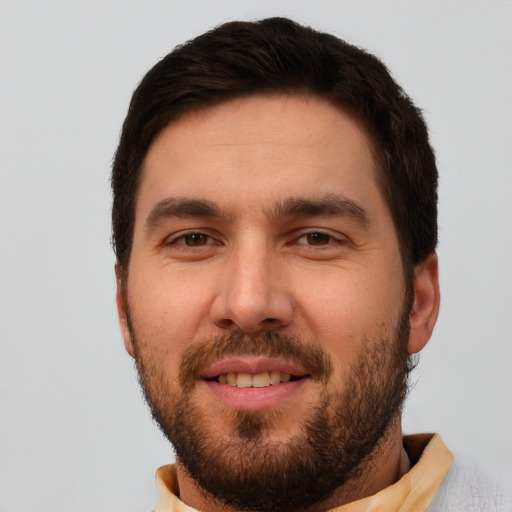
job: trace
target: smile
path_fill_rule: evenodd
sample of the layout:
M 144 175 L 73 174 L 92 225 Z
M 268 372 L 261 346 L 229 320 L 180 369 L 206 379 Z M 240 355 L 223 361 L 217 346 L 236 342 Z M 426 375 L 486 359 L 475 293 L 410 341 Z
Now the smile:
M 200 378 L 211 397 L 219 401 L 231 409 L 238 410 L 254 411 L 274 408 L 283 405 L 299 394 L 304 386 L 311 381 L 311 376 L 304 368 L 297 364 L 284 359 L 265 356 L 245 356 L 232 356 L 216 362 L 205 369 Z
M 221 384 L 226 384 L 233 387 L 244 388 L 263 388 L 301 379 L 302 377 L 292 375 L 288 373 L 283 373 L 278 371 L 264 372 L 252 375 L 244 372 L 236 373 L 232 372 L 220 374 L 212 379 L 210 379 Z

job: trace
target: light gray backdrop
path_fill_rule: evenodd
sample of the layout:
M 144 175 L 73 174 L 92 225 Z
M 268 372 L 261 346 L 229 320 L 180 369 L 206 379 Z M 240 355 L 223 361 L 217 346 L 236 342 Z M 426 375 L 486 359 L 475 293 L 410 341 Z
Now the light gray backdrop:
M 415 376 L 416 386 L 405 410 L 406 431 L 439 431 L 453 450 L 473 455 L 486 466 L 512 476 L 511 364 L 512 360 L 512 99 L 512 3 L 508 1 L 238 1 L 0 1 L 0 401 L 0 512 L 51 511 L 147 511 L 155 504 L 154 469 L 172 459 L 172 451 L 150 419 L 137 384 L 130 358 L 124 353 L 114 306 L 113 256 L 109 244 L 109 168 L 131 92 L 145 71 L 177 44 L 223 21 L 285 15 L 334 33 L 379 55 L 426 115 L 440 168 L 440 245 L 442 309 L 438 325 Z

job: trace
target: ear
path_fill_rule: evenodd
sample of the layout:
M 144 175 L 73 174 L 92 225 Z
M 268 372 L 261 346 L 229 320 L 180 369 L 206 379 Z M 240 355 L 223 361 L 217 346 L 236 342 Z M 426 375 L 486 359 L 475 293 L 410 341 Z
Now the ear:
M 414 295 L 414 299 L 410 317 L 410 326 L 409 353 L 412 354 L 416 353 L 423 349 L 431 336 L 438 316 L 440 304 L 440 296 L 438 274 L 438 260 L 436 254 L 431 254 L 426 260 L 415 268 Z
M 123 289 L 123 283 L 122 274 L 120 266 L 116 262 L 115 269 L 117 290 L 116 291 L 116 300 L 119 322 L 124 342 L 125 347 L 130 356 L 134 357 L 134 349 L 130 330 L 128 326 L 126 296 Z

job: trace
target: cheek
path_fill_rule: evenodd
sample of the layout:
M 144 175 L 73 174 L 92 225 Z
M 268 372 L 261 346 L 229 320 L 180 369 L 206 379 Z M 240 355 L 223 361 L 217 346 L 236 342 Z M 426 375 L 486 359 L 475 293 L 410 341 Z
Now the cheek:
M 201 280 L 198 276 L 192 277 L 179 272 L 172 272 L 164 267 L 158 271 L 149 273 L 135 272 L 131 274 L 138 277 L 129 280 L 128 291 L 128 299 L 133 323 L 140 342 L 148 346 L 155 352 L 161 352 L 158 357 L 168 357 L 179 358 L 192 340 L 196 340 L 206 313 L 208 309 L 205 289 L 201 285 Z
M 402 278 L 389 277 L 389 267 L 381 272 L 375 272 L 375 268 L 361 268 L 356 270 L 334 269 L 337 271 L 317 273 L 314 279 L 296 284 L 297 293 L 295 299 L 299 317 L 299 330 L 307 333 L 315 341 L 322 344 L 328 351 L 341 357 L 350 359 L 357 350 L 370 339 L 388 337 L 393 334 L 401 312 L 403 300 L 403 291 Z

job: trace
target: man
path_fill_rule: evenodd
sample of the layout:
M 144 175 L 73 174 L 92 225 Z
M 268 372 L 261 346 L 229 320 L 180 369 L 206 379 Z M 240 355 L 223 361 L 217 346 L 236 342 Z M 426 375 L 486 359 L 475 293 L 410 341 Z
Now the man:
M 423 116 L 376 58 L 335 38 L 283 19 L 271 19 L 253 23 L 227 23 L 174 50 L 147 73 L 133 96 L 113 166 L 113 224 L 120 322 L 126 347 L 136 362 L 142 386 L 154 417 L 176 450 L 176 465 L 163 467 L 157 472 L 158 510 L 350 511 L 461 510 L 459 481 L 450 470 L 453 458 L 438 435 L 401 436 L 401 411 L 415 355 L 428 343 L 439 311 L 437 244 L 437 171 Z M 495 511 L 498 501 L 482 501 Z

